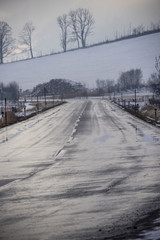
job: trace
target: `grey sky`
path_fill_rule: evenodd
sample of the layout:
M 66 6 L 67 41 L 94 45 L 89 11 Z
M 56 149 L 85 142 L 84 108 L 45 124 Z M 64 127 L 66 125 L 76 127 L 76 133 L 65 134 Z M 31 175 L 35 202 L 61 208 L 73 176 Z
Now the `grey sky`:
M 88 43 L 93 43 L 105 40 L 114 37 L 117 30 L 122 33 L 128 31 L 130 24 L 133 28 L 140 24 L 146 25 L 150 25 L 150 22 L 158 22 L 160 19 L 160 0 L 0 0 L 0 20 L 6 21 L 12 28 L 13 32 L 13 36 L 18 40 L 18 35 L 25 23 L 31 20 L 36 27 L 36 30 L 33 35 L 34 49 L 35 54 L 43 54 L 61 50 L 59 36 L 60 38 L 60 31 L 57 24 L 57 18 L 58 16 L 80 7 L 87 8 L 91 11 L 95 19 L 95 23 L 94 34 L 88 39 Z

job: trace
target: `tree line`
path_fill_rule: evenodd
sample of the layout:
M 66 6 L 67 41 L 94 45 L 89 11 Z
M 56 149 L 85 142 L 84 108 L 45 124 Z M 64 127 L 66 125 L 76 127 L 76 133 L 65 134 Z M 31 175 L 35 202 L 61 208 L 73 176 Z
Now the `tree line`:
M 129 90 L 137 89 L 142 87 L 142 80 L 143 74 L 141 69 L 129 69 L 131 70 L 120 73 L 120 75 L 116 83 L 115 84 L 114 80 L 109 79 L 103 80 L 97 79 L 96 81 L 97 91 L 99 95 L 103 95 L 105 93 L 121 92 L 125 92 Z
M 149 78 L 148 84 L 149 86 L 155 94 L 160 96 L 160 56 L 158 57 L 156 57 L 155 60 L 155 66 L 156 72 L 150 75 L 152 76 Z
M 118 77 L 116 84 L 114 80 L 110 79 L 103 80 L 97 79 L 96 82 L 96 87 L 95 94 L 99 95 L 103 95 L 106 93 L 119 93 L 128 91 L 132 91 L 136 89 L 140 89 L 144 87 L 148 88 L 154 93 L 159 96 L 160 96 L 160 56 L 159 56 L 155 58 L 155 68 L 156 72 L 152 73 L 150 77 L 147 82 L 148 83 L 143 83 L 143 73 L 141 69 L 131 69 L 127 71 L 123 72 L 121 72 L 119 78 Z
M 64 52 L 66 52 L 69 43 L 77 43 L 77 48 L 85 48 L 87 45 L 87 39 L 93 32 L 95 22 L 94 18 L 92 14 L 88 9 L 83 8 L 79 8 L 75 10 L 71 10 L 68 14 L 63 14 L 62 16 L 58 16 L 57 21 L 60 31 L 60 44 Z M 12 36 L 12 29 L 6 21 L 0 21 L 0 64 L 4 63 L 4 58 L 11 54 L 17 48 L 16 44 L 16 40 Z M 34 57 L 33 50 L 33 33 L 36 28 L 31 21 L 25 24 L 20 32 L 18 41 L 21 52 L 25 52 L 29 51 L 31 59 Z M 151 23 L 151 27 L 146 30 L 144 26 L 142 25 L 132 28 L 130 24 L 129 28 L 128 33 L 121 34 L 116 31 L 115 35 L 115 39 L 111 40 L 107 40 L 103 42 L 92 45 L 97 45 L 134 37 L 149 33 L 152 33 L 160 30 L 160 22 L 157 23 Z
M 15 40 L 16 39 L 12 38 L 12 29 L 9 25 L 9 24 L 3 21 L 0 21 L 0 64 L 2 64 L 5 57 L 6 57 L 11 54 L 16 47 L 15 44 Z M 22 47 L 24 44 L 24 50 L 26 49 L 30 51 L 31 57 L 32 58 L 33 58 L 32 41 L 32 35 L 35 28 L 32 23 L 33 22 L 29 22 L 25 24 L 19 36 L 19 42 Z
M 24 96 L 30 94 L 33 96 L 43 96 L 45 88 L 47 95 L 54 95 L 58 94 L 62 95 L 64 94 L 68 96 L 70 95 L 77 96 L 87 96 L 87 94 L 92 96 L 95 95 L 102 95 L 110 93 L 120 93 L 128 91 L 128 90 L 133 92 L 135 89 L 139 89 L 143 87 L 149 88 L 150 90 L 158 96 L 160 96 L 160 56 L 155 58 L 155 66 L 156 72 L 151 75 L 147 83 L 143 83 L 143 73 L 141 69 L 131 69 L 127 71 L 121 73 L 116 83 L 111 79 L 102 80 L 98 79 L 96 81 L 96 88 L 93 90 L 88 90 L 84 84 L 68 81 L 61 79 L 53 79 L 46 83 L 37 85 L 31 93 L 26 90 L 26 95 L 23 93 Z M 20 95 L 20 90 L 18 85 L 16 82 L 12 82 L 6 85 L 0 82 L 0 98 L 2 101 L 5 97 L 9 100 L 18 100 Z
M 0 83 L 0 98 L 2 102 L 5 98 L 9 100 L 15 100 L 15 101 L 19 99 L 19 93 L 20 95 L 19 88 L 19 87 L 17 83 L 16 82 L 12 82 L 6 85 L 2 83 Z
M 62 48 L 63 48 L 64 53 L 67 49 L 67 44 L 70 42 L 77 42 L 78 49 L 80 46 L 85 47 L 86 47 L 86 42 L 87 38 L 92 32 L 94 23 L 94 19 L 93 16 L 88 9 L 81 8 L 77 8 L 79 9 L 73 11 L 73 10 L 68 13 L 70 14 L 62 14 L 64 15 L 58 17 L 57 20 L 58 26 L 60 27 L 61 31 L 61 40 L 60 38 Z M 12 53 L 15 48 L 16 48 L 15 43 L 15 39 L 12 38 L 12 29 L 7 22 L 1 21 L 0 22 L 0 64 L 2 64 L 5 57 Z M 30 57 L 32 58 L 34 57 L 33 53 L 33 49 L 32 42 L 33 33 L 36 29 L 32 22 L 27 22 L 24 26 L 19 35 L 19 43 L 24 51 L 29 51 L 30 53 Z
M 76 96 L 82 95 L 85 89 L 85 87 L 80 83 L 75 82 L 66 80 L 64 79 L 51 79 L 50 81 L 42 84 L 39 84 L 33 88 L 32 92 L 30 94 L 35 97 L 40 96 L 48 95 L 51 96 L 60 95 L 58 96 L 63 96 L 67 97 Z

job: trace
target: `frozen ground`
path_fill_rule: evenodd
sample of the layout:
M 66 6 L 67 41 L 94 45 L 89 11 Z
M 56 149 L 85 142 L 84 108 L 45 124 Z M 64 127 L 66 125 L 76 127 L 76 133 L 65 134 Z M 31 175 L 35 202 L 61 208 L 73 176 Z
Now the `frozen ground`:
M 79 82 L 84 82 L 89 88 L 95 87 L 95 81 L 98 79 L 113 79 L 116 81 L 120 73 L 120 72 L 129 70 L 132 68 L 141 68 L 143 72 L 145 82 L 150 77 L 151 73 L 155 72 L 155 57 L 160 55 L 160 33 L 159 33 L 113 43 L 90 48 L 76 51 L 68 52 L 64 54 L 53 55 L 26 61 L 11 63 L 0 65 L 0 82 L 8 83 L 15 80 L 23 90 L 32 88 L 37 84 L 49 81 L 53 78 L 61 78 L 68 79 Z
M 51 240 L 102 239 L 129 239 L 134 236 L 136 230 L 141 228 L 137 221 L 141 220 L 153 211 L 160 209 L 160 129 L 147 124 L 127 113 L 103 99 L 79 99 L 70 101 L 66 104 L 38 115 L 31 119 L 0 130 L 0 227 L 0 239 L 7 240 L 25 240 L 32 239 L 36 240 L 45 239 Z M 158 239 L 155 234 L 154 240 Z

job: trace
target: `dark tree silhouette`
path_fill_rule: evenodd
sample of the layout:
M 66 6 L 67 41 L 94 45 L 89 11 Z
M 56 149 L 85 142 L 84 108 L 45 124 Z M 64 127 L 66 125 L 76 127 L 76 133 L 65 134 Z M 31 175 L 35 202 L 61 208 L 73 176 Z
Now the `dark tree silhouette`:
M 68 31 L 69 23 L 68 18 L 66 14 L 62 14 L 64 15 L 58 17 L 57 20 L 57 22 L 61 30 L 61 45 L 64 51 L 65 53 L 67 49 L 68 37 Z
M 80 45 L 80 41 L 82 46 L 82 47 L 86 47 L 86 40 L 87 38 L 92 32 L 93 31 L 94 19 L 92 15 L 89 11 L 88 9 L 80 8 L 74 11 L 70 11 L 69 15 L 70 19 L 70 26 L 72 30 L 72 35 L 73 35 L 72 39 L 78 42 L 78 48 Z
M 1 65 L 3 63 L 3 59 L 10 54 L 11 54 L 14 48 L 14 45 L 15 41 L 12 37 L 12 30 L 10 26 L 8 25 L 9 24 L 3 21 L 0 21 L 0 61 Z
M 68 31 L 69 23 L 68 18 L 66 14 L 65 14 L 61 16 L 60 15 L 57 19 L 57 22 L 61 30 L 61 45 L 64 51 L 65 53 L 67 49 L 68 37 Z
M 0 89 L 1 99 L 7 98 L 9 100 L 18 100 L 19 96 L 19 87 L 17 83 L 13 81 L 13 82 L 8 83 L 10 84 L 5 85 L 2 83 L 0 83 Z
M 35 29 L 35 25 L 34 27 L 32 22 L 27 22 L 24 26 L 20 34 L 20 42 L 23 46 L 23 44 L 26 45 L 30 52 L 31 58 L 33 58 L 33 53 L 32 38 L 33 32 Z
M 128 90 L 129 89 L 133 89 L 131 90 L 138 88 L 142 87 L 141 86 L 143 74 L 141 69 L 131 69 L 131 70 L 124 72 L 121 73 L 119 78 L 118 80 L 118 84 L 121 90 L 124 91 Z
M 160 56 L 158 57 L 156 57 L 155 60 L 155 67 L 157 72 L 150 75 L 152 76 L 149 78 L 148 84 L 152 91 L 158 95 L 160 95 Z

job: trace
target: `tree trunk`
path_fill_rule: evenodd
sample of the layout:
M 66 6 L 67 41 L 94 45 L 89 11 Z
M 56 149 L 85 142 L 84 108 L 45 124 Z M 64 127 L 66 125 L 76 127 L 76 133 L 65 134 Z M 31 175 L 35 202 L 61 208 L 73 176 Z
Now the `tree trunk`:
M 3 64 L 3 53 L 1 51 L 0 58 L 0 64 Z
M 80 47 L 79 40 L 77 36 L 77 40 L 78 48 Z
M 82 41 L 82 47 L 85 48 L 86 46 L 85 41 L 82 37 L 81 43 Z
M 2 39 L 0 42 L 0 64 L 4 63 L 3 62 L 3 56 L 2 43 Z
M 31 58 L 33 58 L 33 55 L 32 46 L 30 46 L 30 50 Z
M 3 64 L 3 57 L 1 55 L 0 60 L 0 64 Z

